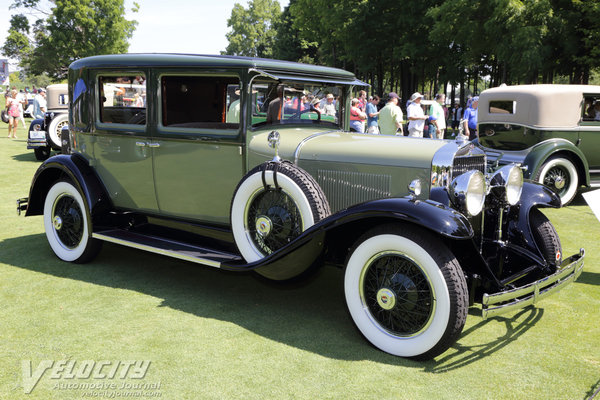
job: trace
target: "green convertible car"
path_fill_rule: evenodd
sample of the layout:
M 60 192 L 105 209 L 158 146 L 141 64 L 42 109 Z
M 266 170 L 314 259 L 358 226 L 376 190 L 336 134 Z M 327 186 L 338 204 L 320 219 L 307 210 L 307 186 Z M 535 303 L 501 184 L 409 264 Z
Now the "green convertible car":
M 484 146 L 492 169 L 502 165 L 517 164 L 523 167 L 525 177 L 545 185 L 558 194 L 564 206 L 572 201 L 581 186 L 596 187 L 600 186 L 600 86 L 586 85 L 517 85 L 489 89 L 482 92 L 479 101 L 478 119 L 479 143 Z
M 583 269 L 584 251 L 564 258 L 557 233 L 539 208 L 560 206 L 560 199 L 545 186 L 524 181 L 521 168 L 510 164 L 486 175 L 486 154 L 470 142 L 349 133 L 350 99 L 355 89 L 366 85 L 349 72 L 327 67 L 256 58 L 192 55 L 129 54 L 91 57 L 76 61 L 69 68 L 69 126 L 67 151 L 45 161 L 34 175 L 29 196 L 18 200 L 17 209 L 28 216 L 41 215 L 50 247 L 61 260 L 78 263 L 90 262 L 106 241 L 229 271 L 252 271 L 274 281 L 299 280 L 325 264 L 342 268 L 347 308 L 358 329 L 374 346 L 394 355 L 424 359 L 440 355 L 460 337 L 470 304 L 480 303 L 484 319 L 528 306 L 568 285 Z

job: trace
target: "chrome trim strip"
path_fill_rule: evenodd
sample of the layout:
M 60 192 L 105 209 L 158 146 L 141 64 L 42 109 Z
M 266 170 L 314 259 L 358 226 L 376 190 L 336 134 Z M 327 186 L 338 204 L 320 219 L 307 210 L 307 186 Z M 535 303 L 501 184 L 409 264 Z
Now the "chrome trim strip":
M 560 269 L 555 273 L 539 280 L 515 289 L 505 291 L 492 294 L 484 293 L 482 303 L 482 316 L 484 320 L 491 317 L 499 315 L 534 304 L 560 290 L 577 279 L 583 270 L 585 253 L 583 247 L 579 253 L 574 255 L 563 261 Z M 489 307 L 495 305 L 495 307 Z
M 183 260 L 205 265 L 217 268 L 221 268 L 221 263 L 216 261 L 190 256 L 180 253 L 137 243 L 97 233 L 92 233 L 93 238 L 142 250 Z
M 326 134 L 336 132 L 341 132 L 338 130 L 329 130 L 331 131 L 319 132 L 314 134 L 307 137 L 300 142 L 297 147 L 294 153 L 294 165 L 298 165 L 299 158 L 300 156 L 300 152 L 303 146 L 310 140 L 316 137 Z
M 479 129 L 479 125 L 502 125 L 506 124 L 510 125 L 521 126 L 528 129 L 544 131 L 557 131 L 572 132 L 576 133 L 582 130 L 589 130 L 581 128 L 591 128 L 588 126 L 579 126 L 581 125 L 570 127 L 543 127 L 528 125 L 513 122 L 483 121 L 478 121 L 478 131 Z M 597 131 L 599 127 L 593 127 L 591 130 Z

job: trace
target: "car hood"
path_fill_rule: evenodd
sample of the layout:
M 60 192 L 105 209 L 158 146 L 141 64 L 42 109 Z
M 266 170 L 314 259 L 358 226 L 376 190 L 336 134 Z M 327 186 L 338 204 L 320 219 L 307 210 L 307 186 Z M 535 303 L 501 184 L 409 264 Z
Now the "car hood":
M 298 144 L 294 154 L 294 162 L 315 160 L 323 162 L 331 162 L 342 163 L 351 162 L 357 164 L 382 165 L 416 168 L 430 168 L 434 154 L 447 143 L 446 141 L 398 136 L 359 134 L 344 132 L 329 132 L 310 136 Z

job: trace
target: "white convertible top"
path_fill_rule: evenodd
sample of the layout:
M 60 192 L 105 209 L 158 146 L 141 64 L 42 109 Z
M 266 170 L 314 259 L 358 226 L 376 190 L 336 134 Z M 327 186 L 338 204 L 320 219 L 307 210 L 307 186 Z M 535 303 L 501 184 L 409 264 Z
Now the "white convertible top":
M 583 114 L 582 109 L 585 94 L 600 95 L 600 86 L 590 85 L 566 85 L 543 84 L 539 85 L 524 85 L 506 86 L 488 89 L 482 92 L 479 100 L 478 123 L 512 123 L 537 128 L 573 128 L 579 126 Z M 514 101 L 513 113 L 494 107 L 490 108 L 490 102 L 499 102 L 502 101 Z

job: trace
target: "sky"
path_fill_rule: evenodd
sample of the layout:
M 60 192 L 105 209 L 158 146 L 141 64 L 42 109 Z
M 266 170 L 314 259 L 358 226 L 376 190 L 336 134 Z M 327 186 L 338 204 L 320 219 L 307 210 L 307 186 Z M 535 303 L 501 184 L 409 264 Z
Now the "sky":
M 225 36 L 228 30 L 227 21 L 236 2 L 247 8 L 248 0 L 137 0 L 141 10 L 137 13 L 127 12 L 126 17 L 138 21 L 138 25 L 130 41 L 129 53 L 150 52 L 168 52 L 210 54 L 220 54 L 227 46 L 228 42 Z M 7 35 L 11 13 L 8 8 L 13 0 L 0 0 L 0 46 L 2 46 Z M 131 10 L 134 0 L 125 0 L 126 9 Z M 289 0 L 278 0 L 282 8 L 289 4 Z

